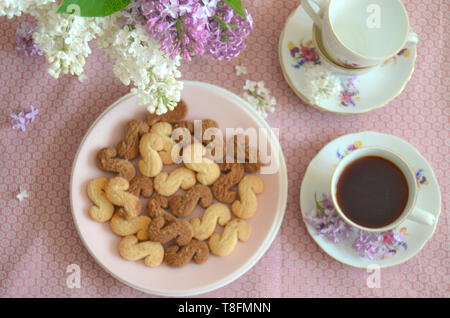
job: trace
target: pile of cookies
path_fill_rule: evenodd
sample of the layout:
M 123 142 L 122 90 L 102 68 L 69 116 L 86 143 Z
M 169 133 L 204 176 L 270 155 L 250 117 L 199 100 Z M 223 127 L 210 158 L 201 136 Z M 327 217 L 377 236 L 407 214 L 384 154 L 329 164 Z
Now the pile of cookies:
M 101 170 L 118 174 L 110 179 L 103 177 L 95 178 L 88 183 L 87 192 L 89 197 L 94 204 L 88 211 L 90 217 L 97 222 L 109 222 L 111 230 L 122 238 L 119 245 L 119 253 L 122 258 L 132 261 L 143 259 L 146 266 L 155 267 L 165 262 L 169 267 L 182 267 L 192 261 L 200 265 L 208 260 L 210 252 L 219 257 L 227 256 L 233 251 L 238 241 L 246 242 L 250 237 L 251 227 L 245 220 L 254 216 L 257 210 L 257 194 L 263 193 L 264 187 L 262 179 L 257 175 L 245 173 L 257 173 L 261 167 L 259 159 L 252 163 L 248 161 L 250 146 L 246 143 L 237 143 L 238 138 L 233 138 L 234 155 L 242 149 L 245 155 L 246 162 L 223 160 L 219 163 L 205 155 L 205 150 L 211 140 L 192 143 L 195 123 L 185 120 L 188 110 L 185 101 L 181 101 L 174 110 L 163 115 L 148 114 L 146 121 L 138 119 L 127 122 L 124 139 L 114 147 L 103 148 L 97 154 L 97 165 Z M 179 127 L 188 129 L 191 136 L 191 142 L 182 143 L 186 138 L 179 138 L 177 143 L 172 137 L 172 132 Z M 219 128 L 215 120 L 205 119 L 202 123 L 202 135 L 209 128 Z M 184 146 L 179 149 L 181 161 L 177 163 L 173 161 L 172 149 L 180 144 Z M 201 218 L 187 219 L 198 205 L 204 210 Z M 163 171 L 164 165 L 179 165 L 169 173 Z M 148 198 L 146 206 L 146 215 L 141 215 L 143 209 L 141 197 Z M 197 150 L 202 154 L 200 160 L 192 160 Z M 218 225 L 224 227 L 221 234 L 215 232 Z M 184 195 L 177 194 L 179 189 L 185 190 Z

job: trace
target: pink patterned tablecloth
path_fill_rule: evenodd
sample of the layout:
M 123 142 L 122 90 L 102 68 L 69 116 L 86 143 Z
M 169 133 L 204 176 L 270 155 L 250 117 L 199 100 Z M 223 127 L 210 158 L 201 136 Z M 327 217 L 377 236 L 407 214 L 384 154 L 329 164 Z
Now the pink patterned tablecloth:
M 218 297 L 364 297 L 368 296 L 395 297 L 450 297 L 450 239 L 449 235 L 450 173 L 450 75 L 449 2 L 445 0 L 404 0 L 410 14 L 411 24 L 420 37 L 416 70 L 405 91 L 386 107 L 367 114 L 355 116 L 340 116 L 319 111 L 301 102 L 284 81 L 278 60 L 278 39 L 287 17 L 298 5 L 300 1 L 255 0 L 245 2 L 255 20 L 255 29 L 248 41 L 248 47 L 238 58 L 229 63 L 197 58 L 182 66 L 183 79 L 204 81 L 224 87 L 241 96 L 245 79 L 263 80 L 278 103 L 277 110 L 267 118 L 271 127 L 281 127 L 281 143 L 287 163 L 289 182 L 287 210 L 279 233 L 269 250 L 253 268 L 231 284 L 201 296 Z M 112 73 L 110 59 L 95 48 L 86 65 L 87 82 L 81 83 L 75 77 L 65 76 L 56 81 L 47 75 L 44 57 L 28 58 L 15 51 L 15 31 L 24 18 L 0 19 L 0 297 L 134 297 L 149 296 L 120 283 L 104 271 L 92 258 L 79 239 L 71 215 L 69 201 L 69 184 L 72 161 L 81 140 L 89 127 L 106 107 L 129 91 Z M 366 283 L 369 273 L 343 265 L 326 255 L 309 236 L 300 216 L 298 200 L 301 181 L 309 162 L 326 143 L 341 135 L 365 130 L 379 131 L 402 137 L 421 151 L 433 167 L 441 187 L 443 208 L 437 229 L 433 237 L 418 255 L 404 264 L 381 271 L 381 288 L 369 289 Z M 40 110 L 38 118 L 26 132 L 11 130 L 8 113 L 18 108 L 28 107 L 31 102 Z M 68 289 L 66 268 L 70 264 L 78 264 L 81 269 L 81 288 Z M 30 197 L 21 202 L 14 198 L 20 186 L 29 191 Z M 243 63 L 248 69 L 248 75 L 236 77 L 234 66 Z

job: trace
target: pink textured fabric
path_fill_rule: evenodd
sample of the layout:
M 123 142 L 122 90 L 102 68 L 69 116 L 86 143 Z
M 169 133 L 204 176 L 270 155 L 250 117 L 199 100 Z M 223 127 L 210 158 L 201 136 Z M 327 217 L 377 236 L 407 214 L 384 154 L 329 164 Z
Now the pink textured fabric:
M 208 82 L 224 87 L 240 95 L 246 79 L 263 80 L 278 103 L 276 112 L 268 116 L 269 125 L 281 128 L 281 143 L 287 162 L 289 185 L 287 211 L 279 234 L 266 254 L 250 271 L 231 284 L 202 296 L 217 297 L 363 297 L 367 296 L 398 297 L 449 297 L 450 275 L 449 251 L 450 245 L 448 208 L 450 203 L 450 138 L 449 134 L 450 116 L 450 68 L 449 5 L 445 0 L 405 0 L 413 28 L 419 35 L 418 59 L 414 76 L 403 93 L 386 107 L 364 115 L 342 116 L 321 112 L 301 102 L 284 81 L 278 61 L 278 39 L 287 17 L 298 6 L 299 1 L 260 0 L 244 2 L 255 19 L 255 29 L 247 42 L 249 47 L 238 58 L 228 63 L 201 58 L 182 65 L 183 78 Z M 83 83 L 68 75 L 54 81 L 46 72 L 45 58 L 26 58 L 15 51 L 15 31 L 24 17 L 11 20 L 0 17 L 0 296 L 5 297 L 152 297 L 122 284 L 101 269 L 83 246 L 73 224 L 69 202 L 69 183 L 72 161 L 79 144 L 87 129 L 107 106 L 129 91 L 113 75 L 109 59 L 96 48 L 87 61 L 86 74 L 89 80 Z M 372 130 L 396 135 L 408 141 L 421 151 L 433 167 L 441 187 L 443 203 L 442 213 L 434 236 L 417 256 L 402 265 L 381 271 L 381 289 L 371 289 L 366 286 L 368 272 L 342 265 L 325 254 L 308 235 L 300 216 L 298 199 L 301 181 L 308 163 L 327 142 L 345 133 Z M 9 121 L 9 112 L 27 107 L 31 102 L 40 110 L 38 117 L 26 132 L 12 130 Z M 73 263 L 81 266 L 81 288 L 69 289 L 66 284 L 68 265 Z M 20 186 L 29 191 L 30 197 L 21 202 L 14 198 Z M 234 66 L 243 63 L 248 69 L 248 75 L 236 77 Z

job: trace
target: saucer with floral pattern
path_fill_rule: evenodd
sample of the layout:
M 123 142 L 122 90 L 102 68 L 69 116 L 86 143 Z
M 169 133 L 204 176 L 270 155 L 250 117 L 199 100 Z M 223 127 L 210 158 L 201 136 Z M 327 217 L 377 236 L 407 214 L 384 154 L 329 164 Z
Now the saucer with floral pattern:
M 288 18 L 279 40 L 279 59 L 284 77 L 290 87 L 302 101 L 321 110 L 341 114 L 356 114 L 365 113 L 383 107 L 400 95 L 413 75 L 417 53 L 417 44 L 410 43 L 395 56 L 366 73 L 354 76 L 341 75 L 327 69 L 316 50 L 312 38 L 312 30 L 313 22 L 301 5 Z M 311 90 L 311 74 L 318 73 L 327 73 L 327 81 L 321 82 L 316 90 Z M 332 87 L 326 86 L 332 81 L 328 78 L 334 79 Z M 320 94 L 312 93 L 320 90 Z
M 423 156 L 411 144 L 396 136 L 369 131 L 345 135 L 332 141 L 322 148 L 309 165 L 302 182 L 300 194 L 300 205 L 302 216 L 309 234 L 324 252 L 336 260 L 344 264 L 359 268 L 367 268 L 374 265 L 384 268 L 398 265 L 414 257 L 425 245 L 432 236 L 437 226 L 441 208 L 441 196 L 439 186 L 431 166 Z M 435 216 L 436 220 L 433 226 L 423 225 L 410 220 L 406 220 L 393 230 L 381 233 L 369 234 L 350 227 L 341 219 L 330 212 L 333 208 L 329 201 L 331 177 L 335 167 L 341 159 L 354 150 L 366 146 L 382 146 L 386 148 L 393 149 L 402 154 L 403 156 L 415 170 L 419 191 L 417 199 L 417 207 L 425 210 Z

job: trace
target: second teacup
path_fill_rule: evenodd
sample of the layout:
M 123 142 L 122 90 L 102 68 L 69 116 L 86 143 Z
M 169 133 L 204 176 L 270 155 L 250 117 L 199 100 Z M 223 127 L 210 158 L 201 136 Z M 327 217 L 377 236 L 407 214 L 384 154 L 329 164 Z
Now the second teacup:
M 406 160 L 400 155 L 389 149 L 377 146 L 378 147 L 362 147 L 352 152 L 343 158 L 336 167 L 331 180 L 331 195 L 333 204 L 343 220 L 352 226 L 365 231 L 374 232 L 383 232 L 393 229 L 408 219 L 426 225 L 433 225 L 436 221 L 434 216 L 416 206 L 416 201 L 418 194 L 418 187 L 415 174 Z

